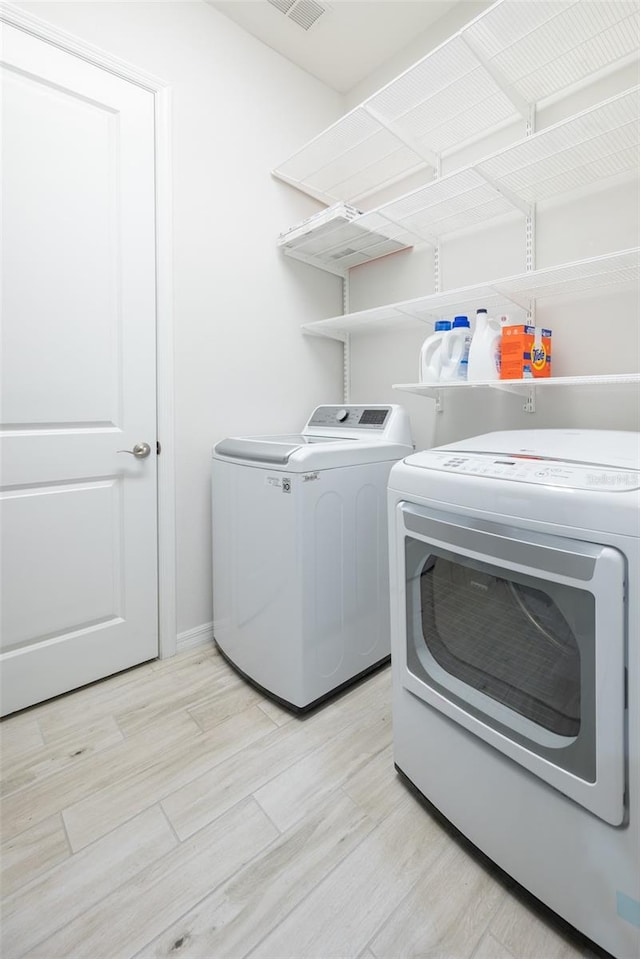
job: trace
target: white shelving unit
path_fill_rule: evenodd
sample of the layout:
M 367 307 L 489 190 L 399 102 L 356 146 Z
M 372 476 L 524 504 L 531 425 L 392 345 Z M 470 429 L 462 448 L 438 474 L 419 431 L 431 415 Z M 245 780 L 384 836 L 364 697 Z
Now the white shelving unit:
M 302 329 L 307 334 L 338 339 L 345 343 L 345 399 L 348 395 L 348 363 L 350 334 L 428 324 L 440 318 L 474 311 L 480 303 L 493 314 L 506 313 L 523 321 L 534 317 L 537 305 L 555 299 L 610 290 L 639 289 L 640 247 L 539 270 L 535 269 L 535 210 L 541 201 L 560 200 L 637 175 L 640 164 L 640 86 L 636 86 L 535 133 L 535 111 L 639 58 L 640 0 L 597 2 L 586 0 L 498 0 L 488 10 L 316 137 L 273 171 L 275 176 L 329 205 L 342 201 L 360 209 L 366 199 L 392 187 L 397 194 L 404 179 L 418 173 L 423 184 L 355 217 L 341 233 L 302 237 L 300 243 L 282 245 L 286 253 L 348 279 L 350 268 L 398 249 L 429 244 L 434 247 L 435 292 L 422 297 L 305 324 Z M 440 290 L 440 243 L 443 238 L 510 215 L 522 217 L 525 226 L 526 272 L 446 292 Z M 544 380 L 475 383 L 397 384 L 394 388 L 434 397 L 440 409 L 443 390 L 490 387 L 526 395 L 525 410 L 535 409 L 535 390 L 564 386 L 639 385 L 638 373 L 607 376 L 552 377 Z M 442 177 L 442 159 L 504 127 L 512 128 L 515 142 Z

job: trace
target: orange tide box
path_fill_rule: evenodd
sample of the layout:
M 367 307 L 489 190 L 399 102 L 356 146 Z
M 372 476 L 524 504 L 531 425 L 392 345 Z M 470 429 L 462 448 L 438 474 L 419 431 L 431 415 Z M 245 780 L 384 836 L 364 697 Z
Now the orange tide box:
M 551 342 L 552 330 L 524 325 L 503 326 L 501 337 L 500 379 L 522 379 L 551 377 Z

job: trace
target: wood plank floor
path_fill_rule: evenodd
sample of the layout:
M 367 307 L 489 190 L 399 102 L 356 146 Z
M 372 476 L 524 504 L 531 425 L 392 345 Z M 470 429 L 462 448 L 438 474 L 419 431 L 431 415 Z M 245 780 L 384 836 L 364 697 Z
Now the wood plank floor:
M 1 826 L 2 958 L 109 959 L 132 957 L 291 959 L 442 957 L 457 959 L 571 959 L 594 954 L 476 860 L 426 810 L 394 772 L 391 748 L 390 671 L 386 668 L 304 719 L 293 717 L 244 683 L 209 645 L 162 662 L 148 664 L 4 720 L 0 726 L 2 769 Z

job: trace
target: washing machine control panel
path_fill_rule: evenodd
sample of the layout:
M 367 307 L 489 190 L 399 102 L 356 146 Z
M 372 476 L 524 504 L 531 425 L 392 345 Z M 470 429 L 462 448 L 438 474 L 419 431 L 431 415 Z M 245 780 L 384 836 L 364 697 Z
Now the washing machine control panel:
M 306 428 L 346 428 L 350 430 L 359 429 L 383 431 L 389 418 L 390 407 L 351 406 L 323 406 L 316 409 L 308 423 Z
M 413 457 L 414 466 L 497 480 L 504 479 L 519 482 L 604 492 L 624 492 L 640 488 L 640 472 L 633 470 L 601 467 L 596 465 L 569 464 L 543 458 L 489 454 L 479 454 L 451 451 L 426 451 Z

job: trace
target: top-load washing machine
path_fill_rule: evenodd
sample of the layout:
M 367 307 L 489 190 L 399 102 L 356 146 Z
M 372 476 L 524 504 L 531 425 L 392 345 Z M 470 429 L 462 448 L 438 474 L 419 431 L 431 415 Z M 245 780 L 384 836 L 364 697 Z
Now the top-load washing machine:
M 413 451 L 408 414 L 398 405 L 320 406 L 313 412 L 301 434 L 227 438 L 214 447 L 212 474 L 214 638 L 221 652 L 246 678 L 293 710 L 306 710 L 387 660 L 390 654 L 386 504 L 387 480 L 392 463 Z
M 394 752 L 396 766 L 444 816 L 500 867 L 583 934 L 621 959 L 640 956 L 640 434 L 630 432 L 534 430 L 493 433 L 412 455 L 392 468 L 389 483 Z

